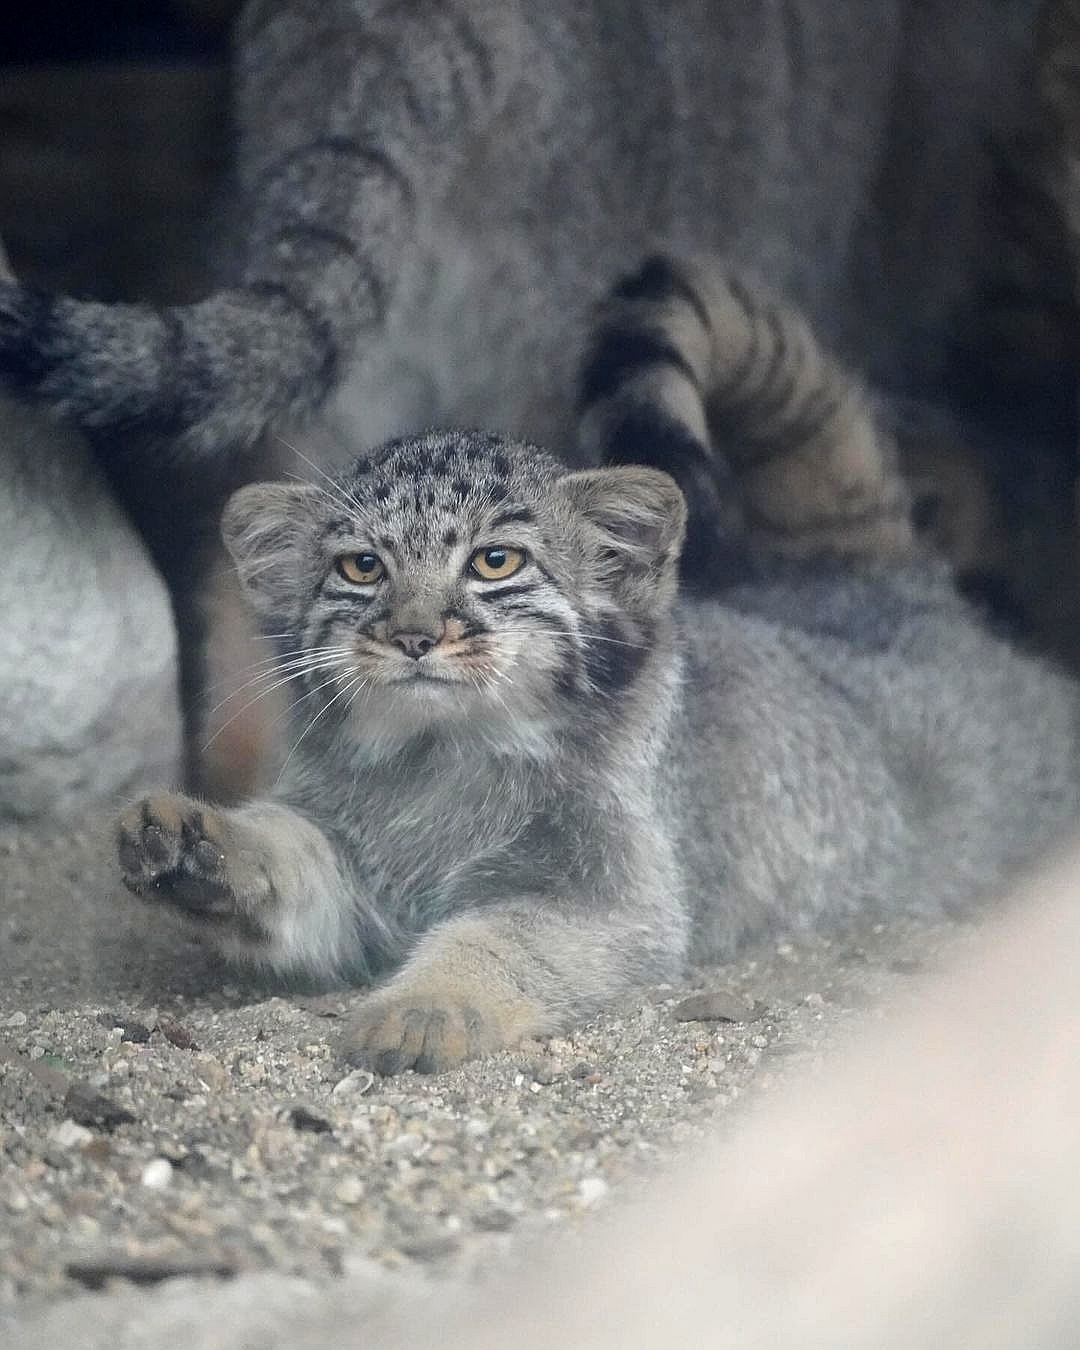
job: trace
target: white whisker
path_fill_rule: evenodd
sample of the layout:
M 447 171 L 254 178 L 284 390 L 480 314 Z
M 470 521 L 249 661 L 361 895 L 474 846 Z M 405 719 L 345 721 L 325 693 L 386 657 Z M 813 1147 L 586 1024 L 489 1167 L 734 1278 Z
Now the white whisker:
M 244 713 L 265 697 L 308 672 L 303 670 L 288 675 L 268 687 L 261 690 L 228 718 L 211 736 L 202 749 L 208 749 L 223 732 Z M 332 677 L 303 696 L 298 702 L 334 682 L 338 677 L 337 671 Z M 334 665 L 343 664 L 335 660 Z M 319 668 L 327 668 L 325 664 Z
M 208 712 L 212 715 L 240 694 L 264 681 L 271 681 L 280 676 L 284 682 L 336 662 L 343 661 L 353 654 L 348 648 L 320 650 L 285 661 L 272 658 L 263 669 L 232 689 Z M 207 688 L 207 692 L 220 688 L 229 681 L 224 679 Z
M 289 752 L 278 773 L 278 783 L 300 745 L 315 725 L 328 710 L 345 694 L 354 688 L 363 681 L 363 677 L 358 675 L 329 700 L 319 712 L 310 721 L 304 731 Z
M 329 492 L 317 484 L 309 484 L 318 488 L 330 499 L 350 512 L 361 510 L 361 505 L 346 489 L 320 466 L 279 434 L 274 434 L 279 443 L 309 466 L 328 484 L 333 492 Z

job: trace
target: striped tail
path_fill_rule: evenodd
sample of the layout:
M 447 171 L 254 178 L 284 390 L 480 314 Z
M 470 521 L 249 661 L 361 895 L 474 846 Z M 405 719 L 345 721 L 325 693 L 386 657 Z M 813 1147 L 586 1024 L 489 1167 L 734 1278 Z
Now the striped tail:
M 582 379 L 580 438 L 603 462 L 648 464 L 672 473 L 687 494 L 690 516 L 684 571 L 689 581 L 698 567 L 709 569 L 709 584 L 738 570 L 739 549 L 790 556 L 901 557 L 915 551 L 909 499 L 893 442 L 874 421 L 862 390 L 852 377 L 823 351 L 804 318 L 716 265 L 655 258 L 617 288 L 603 310 Z

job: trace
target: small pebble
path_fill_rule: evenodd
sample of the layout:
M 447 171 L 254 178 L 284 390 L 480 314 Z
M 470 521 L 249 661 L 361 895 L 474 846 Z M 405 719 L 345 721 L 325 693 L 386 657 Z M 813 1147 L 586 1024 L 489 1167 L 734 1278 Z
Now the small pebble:
M 365 1187 L 363 1181 L 357 1176 L 347 1176 L 336 1186 L 335 1195 L 340 1203 L 350 1206 L 360 1203 L 365 1196 Z
M 199 1048 L 191 1032 L 179 1022 L 172 1018 L 165 1016 L 158 1018 L 157 1029 L 171 1045 L 177 1048 L 188 1050 L 198 1050 Z
M 120 1029 L 123 1041 L 138 1044 L 145 1044 L 149 1042 L 151 1033 L 149 1027 L 137 1020 L 113 1013 L 103 1013 L 98 1016 L 99 1023 L 109 1029 Z
M 142 1171 L 140 1180 L 143 1187 L 153 1190 L 162 1190 L 168 1188 L 171 1183 L 173 1174 L 173 1166 L 166 1158 L 156 1157 L 146 1164 Z
M 66 1118 L 49 1132 L 49 1137 L 58 1147 L 67 1149 L 82 1147 L 90 1143 L 94 1138 L 92 1131 L 79 1124 L 71 1118 Z
M 331 1096 L 362 1095 L 369 1091 L 375 1082 L 374 1074 L 369 1071 L 357 1069 L 347 1075 L 335 1084 L 331 1092 Z
M 298 1105 L 290 1109 L 289 1116 L 290 1123 L 298 1130 L 314 1133 L 330 1133 L 332 1129 L 331 1122 L 324 1116 L 304 1105 Z
M 582 1179 L 578 1188 L 582 1203 L 586 1206 L 594 1205 L 605 1197 L 609 1190 L 608 1183 L 602 1178 L 598 1176 L 589 1176 Z
M 86 1126 L 97 1126 L 111 1130 L 122 1124 L 134 1123 L 136 1118 L 131 1112 L 115 1103 L 111 1098 L 95 1089 L 83 1080 L 76 1080 L 68 1088 L 64 1098 L 64 1107 L 70 1117 L 80 1124 Z

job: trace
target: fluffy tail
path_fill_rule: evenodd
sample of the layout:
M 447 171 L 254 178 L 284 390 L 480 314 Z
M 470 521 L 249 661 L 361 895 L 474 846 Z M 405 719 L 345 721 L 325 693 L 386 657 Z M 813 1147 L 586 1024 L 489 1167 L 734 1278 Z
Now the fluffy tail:
M 728 559 L 736 553 L 738 539 L 782 555 L 903 556 L 915 547 L 908 498 L 892 441 L 875 423 L 859 385 L 821 349 L 804 318 L 716 265 L 655 258 L 617 288 L 601 315 L 581 386 L 581 439 L 608 462 L 643 462 L 673 473 L 687 492 L 690 508 L 690 559 L 714 568 L 718 550 Z
M 50 295 L 10 282 L 0 283 L 0 386 L 36 401 L 88 431 L 136 433 L 173 442 L 184 451 L 201 456 L 249 448 L 274 418 L 304 415 L 319 406 L 336 384 L 339 361 L 351 336 L 343 329 L 358 324 L 355 311 L 340 315 L 287 284 L 269 280 L 219 292 L 198 303 L 160 310 L 141 305 L 100 303 Z

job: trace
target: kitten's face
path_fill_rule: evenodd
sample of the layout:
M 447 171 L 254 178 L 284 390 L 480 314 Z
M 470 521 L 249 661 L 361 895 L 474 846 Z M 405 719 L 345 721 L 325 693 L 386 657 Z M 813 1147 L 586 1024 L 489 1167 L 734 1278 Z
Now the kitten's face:
M 595 700 L 626 694 L 645 667 L 671 597 L 684 511 L 681 495 L 665 474 L 631 468 L 570 475 L 538 450 L 479 434 L 458 433 L 394 443 L 323 488 L 257 484 L 236 494 L 225 515 L 224 536 L 260 615 L 291 634 L 301 672 L 307 652 L 314 668 L 300 676 L 318 712 L 337 707 L 348 734 L 389 751 L 434 726 L 462 724 L 525 744 Z

